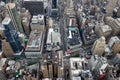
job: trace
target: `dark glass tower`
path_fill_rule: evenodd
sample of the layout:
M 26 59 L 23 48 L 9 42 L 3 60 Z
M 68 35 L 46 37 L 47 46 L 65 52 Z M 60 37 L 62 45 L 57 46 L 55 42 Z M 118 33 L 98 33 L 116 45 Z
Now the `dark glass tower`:
M 53 9 L 57 8 L 57 0 L 52 0 L 52 7 Z
M 4 31 L 7 42 L 9 42 L 14 52 L 16 53 L 20 52 L 22 48 L 21 49 L 21 45 L 20 41 L 18 37 L 18 35 L 15 29 L 14 30 L 14 26 L 11 20 L 11 19 L 6 17 L 3 21 L 2 23 L 5 29 Z

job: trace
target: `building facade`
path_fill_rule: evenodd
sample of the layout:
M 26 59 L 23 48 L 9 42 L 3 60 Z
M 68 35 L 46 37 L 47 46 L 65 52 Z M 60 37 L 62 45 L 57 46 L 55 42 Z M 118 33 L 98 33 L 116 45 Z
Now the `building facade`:
M 106 42 L 105 39 L 105 37 L 101 37 L 101 38 L 95 41 L 93 45 L 92 50 L 91 50 L 93 55 L 97 55 L 102 56 L 103 52 L 104 54 Z
M 17 53 L 21 51 L 22 50 L 20 41 L 18 37 L 18 33 L 16 31 L 10 18 L 8 17 L 6 17 L 2 22 L 3 25 L 5 29 L 4 31 L 5 37 L 7 42 L 8 41 L 14 52 L 15 53 Z

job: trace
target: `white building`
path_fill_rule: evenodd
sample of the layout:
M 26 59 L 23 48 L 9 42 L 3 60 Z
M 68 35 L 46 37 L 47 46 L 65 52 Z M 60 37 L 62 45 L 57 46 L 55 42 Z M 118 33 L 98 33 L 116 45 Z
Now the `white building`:
M 43 31 L 45 27 L 44 16 L 45 15 L 36 15 L 38 16 L 33 16 L 30 26 L 31 26 L 31 30 L 33 31 L 36 30 L 41 31 L 42 30 Z
M 69 68 L 70 72 L 69 70 L 70 74 L 70 79 L 73 80 L 81 80 L 81 78 L 85 78 L 83 79 L 87 80 L 85 79 L 90 80 L 91 77 L 92 79 L 92 75 L 90 71 L 91 70 L 84 69 L 85 67 L 84 63 L 87 63 L 88 62 L 84 59 L 86 58 L 70 58 L 69 65 L 70 63 L 70 70 Z M 90 77 L 86 76 L 88 77 L 84 76 L 84 74 L 88 74 L 89 76 Z
M 59 32 L 55 31 L 54 30 L 53 28 L 49 28 L 47 37 L 46 48 L 47 46 L 47 51 L 51 51 L 54 47 L 54 50 L 59 50 L 60 49 L 61 41 L 61 36 Z

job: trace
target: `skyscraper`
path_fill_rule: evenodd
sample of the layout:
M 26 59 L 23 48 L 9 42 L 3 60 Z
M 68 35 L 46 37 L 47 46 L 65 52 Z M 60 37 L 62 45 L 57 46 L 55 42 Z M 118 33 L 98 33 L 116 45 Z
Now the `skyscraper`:
M 20 41 L 18 37 L 18 35 L 16 31 L 13 26 L 13 24 L 10 18 L 8 17 L 6 17 L 2 22 L 3 25 L 5 29 L 4 32 L 7 43 L 8 41 L 9 43 L 12 48 L 15 54 L 16 53 L 17 53 L 21 51 L 21 45 Z
M 97 55 L 102 56 L 103 52 L 104 54 L 106 42 L 105 39 L 106 38 L 102 36 L 102 37 L 95 41 L 93 45 L 92 50 L 91 50 L 93 55 Z
M 48 78 L 49 77 L 48 74 L 48 69 L 47 64 L 43 64 L 42 66 L 41 64 L 42 73 L 43 71 L 43 76 L 44 78 Z
M 23 33 L 23 28 L 21 22 L 20 16 L 17 11 L 16 4 L 14 3 L 8 3 L 6 6 L 9 13 L 10 18 L 11 18 L 14 25 L 15 29 L 22 33 Z
M 57 0 L 52 0 L 52 7 L 53 9 L 57 8 Z
M 10 42 L 5 41 L 7 40 L 2 40 L 2 51 L 3 51 L 5 56 L 8 57 L 12 57 L 14 52 L 13 51 L 9 43 Z
M 120 6 L 117 13 L 117 16 L 120 17 Z M 119 2 L 120 2 L 120 1 L 119 0 Z
M 53 78 L 53 65 L 51 63 L 49 66 L 49 77 L 52 78 Z
M 24 0 L 24 2 L 23 7 L 24 7 L 30 11 L 31 15 L 33 15 L 44 14 L 44 4 L 42 0 Z

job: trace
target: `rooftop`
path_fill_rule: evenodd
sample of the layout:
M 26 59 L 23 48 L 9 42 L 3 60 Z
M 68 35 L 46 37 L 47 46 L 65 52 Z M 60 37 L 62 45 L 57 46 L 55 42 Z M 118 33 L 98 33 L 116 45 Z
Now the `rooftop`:
M 7 60 L 7 58 L 1 58 L 0 61 L 0 69 L 1 71 L 3 66 Z
M 106 25 L 102 26 L 101 27 L 102 31 L 105 32 L 113 30 L 112 29 L 110 26 Z
M 32 31 L 30 35 L 29 42 L 28 40 L 27 46 L 25 50 L 26 51 L 40 51 L 41 49 L 41 44 L 43 36 L 42 37 L 43 33 L 44 32 L 40 32 L 39 30 L 39 32 L 35 30 L 36 31 Z
M 1 24 L 0 25 L 0 30 L 5 30 L 4 26 Z
M 44 15 L 39 15 L 35 16 L 35 14 L 32 18 L 32 24 L 38 23 L 41 22 L 39 23 L 44 23 Z
M 9 7 L 9 9 L 13 9 L 15 7 L 15 3 L 7 3 L 9 4 L 5 5 Z
M 45 1 L 43 0 L 22 0 L 25 1 Z
M 79 77 L 72 77 L 72 80 L 81 80 L 81 79 L 80 75 Z
M 71 47 L 72 46 L 78 45 L 81 44 L 82 46 L 80 35 L 77 27 L 69 27 L 68 30 L 67 34 L 68 36 L 67 35 L 68 43 Z
M 11 19 L 9 17 L 5 17 L 5 18 L 2 22 L 3 25 L 8 25 L 10 23 Z
M 87 29 L 86 28 L 82 34 L 83 40 L 86 45 L 89 44 L 91 44 L 98 39 L 98 37 L 94 32 L 94 30 Z
M 56 32 L 52 29 L 54 28 L 50 28 L 48 32 L 47 40 L 47 44 L 53 43 L 57 43 L 57 42 L 61 43 L 60 34 L 59 32 Z

